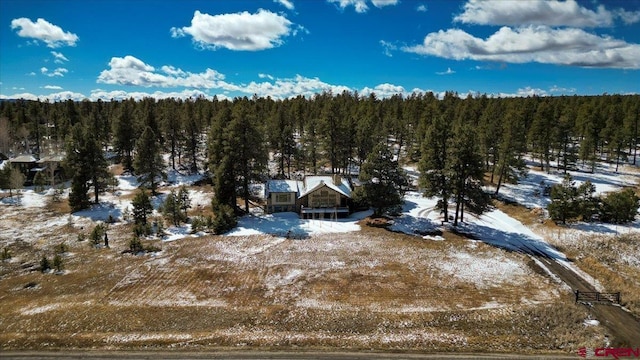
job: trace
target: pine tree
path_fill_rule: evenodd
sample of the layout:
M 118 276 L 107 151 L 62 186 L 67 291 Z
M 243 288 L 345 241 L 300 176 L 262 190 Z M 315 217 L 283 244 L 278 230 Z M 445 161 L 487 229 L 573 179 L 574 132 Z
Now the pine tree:
M 126 100 L 120 108 L 120 113 L 114 124 L 114 146 L 119 155 L 122 160 L 123 166 L 126 171 L 133 171 L 133 153 L 135 145 L 136 135 L 135 127 L 134 127 L 130 100 Z
M 423 143 L 422 154 L 419 164 L 420 177 L 419 179 L 420 185 L 424 190 L 424 197 L 431 197 L 435 196 L 439 197 L 438 203 L 438 207 L 443 213 L 444 217 L 444 221 L 448 221 L 448 205 L 449 199 L 452 193 L 448 161 L 448 149 L 449 139 L 452 137 L 450 125 L 442 116 L 435 117 L 432 123 L 427 129 L 426 136 Z
M 473 127 L 468 123 L 464 123 L 464 120 L 459 120 L 454 131 L 454 135 L 450 140 L 448 157 L 449 169 L 451 176 L 452 192 L 455 198 L 456 206 L 456 211 L 454 219 L 454 226 L 457 226 L 458 221 L 464 221 L 464 211 L 466 205 L 473 205 L 467 210 L 471 210 L 477 214 L 481 214 L 488 206 L 490 201 L 488 196 L 482 189 L 482 185 L 484 174 L 484 169 Z
M 180 208 L 180 202 L 177 195 L 173 189 L 167 197 L 162 207 L 162 212 L 171 222 L 174 226 L 178 226 L 183 219 L 183 215 Z
M 498 155 L 497 159 L 498 181 L 494 195 L 498 195 L 502 183 L 506 181 L 511 182 L 516 182 L 521 177 L 526 174 L 526 164 L 522 156 L 526 150 L 526 144 L 524 135 L 525 131 L 522 115 L 518 113 L 513 108 L 508 110 L 503 121 L 503 125 L 502 138 L 498 146 L 494 146 L 497 150 Z
M 179 207 L 183 212 L 183 217 L 185 220 L 188 219 L 188 215 L 187 211 L 191 208 L 191 200 L 189 194 L 189 190 L 184 186 L 185 185 L 181 186 L 177 195 L 177 199 L 179 203 Z
M 386 145 L 381 143 L 376 145 L 363 164 L 361 168 L 359 177 L 363 185 L 356 193 L 374 208 L 374 216 L 381 216 L 384 212 L 397 207 L 402 204 L 402 199 L 404 190 L 408 183 L 406 175 L 393 156 Z
M 69 203 L 73 212 L 89 207 L 88 192 L 91 185 L 94 190 L 94 199 L 95 203 L 99 203 L 99 196 L 100 192 L 107 188 L 107 185 L 113 176 L 108 170 L 106 161 L 101 148 L 97 140 L 90 130 L 80 124 L 76 124 L 73 128 L 67 146 L 66 170 L 72 174 L 72 181 L 71 192 L 69 198 Z
M 575 183 L 570 175 L 566 175 L 561 184 L 554 185 L 551 189 L 551 202 L 548 207 L 549 215 L 554 221 L 559 221 L 565 224 L 569 221 L 576 219 L 579 213 L 576 204 L 577 192 L 577 188 L 575 187 Z
M 608 222 L 618 224 L 630 222 L 634 221 L 637 215 L 639 207 L 639 198 L 631 188 L 627 188 L 620 191 L 614 192 L 609 194 L 602 199 L 602 220 Z
M 144 189 L 140 189 L 132 201 L 134 222 L 137 224 L 146 225 L 148 217 L 153 211 L 153 207 L 149 197 Z
M 137 144 L 137 151 L 134 163 L 134 168 L 141 186 L 149 188 L 155 196 L 159 182 L 163 179 L 166 179 L 165 166 L 161 152 L 161 147 L 153 130 L 148 126 L 142 134 Z

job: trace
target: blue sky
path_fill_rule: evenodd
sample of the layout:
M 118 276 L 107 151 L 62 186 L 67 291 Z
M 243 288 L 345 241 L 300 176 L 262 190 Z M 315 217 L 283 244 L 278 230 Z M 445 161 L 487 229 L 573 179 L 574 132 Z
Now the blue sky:
M 111 1 L 1 0 L 0 5 L 0 98 L 67 100 L 157 97 L 217 96 L 221 98 L 253 95 L 285 98 L 330 90 L 336 93 L 346 90 L 385 97 L 396 93 L 456 91 L 461 94 L 482 93 L 495 96 L 628 94 L 640 92 L 640 0 L 582 1 L 528 0 L 299 0 Z

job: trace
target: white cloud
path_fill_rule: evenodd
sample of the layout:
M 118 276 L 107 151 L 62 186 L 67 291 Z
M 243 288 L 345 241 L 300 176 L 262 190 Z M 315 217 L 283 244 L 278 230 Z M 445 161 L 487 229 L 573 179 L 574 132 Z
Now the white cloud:
M 49 77 L 56 77 L 56 76 L 60 77 L 64 77 L 64 75 L 69 71 L 65 68 L 57 68 L 53 71 L 49 71 L 49 69 L 43 66 L 40 70 L 41 73 Z
M 337 3 L 340 8 L 345 9 L 346 7 L 353 6 L 358 13 L 363 13 L 367 12 L 369 8 L 367 4 L 367 0 L 326 0 L 330 3 Z M 375 7 L 380 8 L 387 6 L 396 5 L 398 2 L 398 0 L 369 0 Z
M 179 99 L 197 98 L 202 97 L 209 99 L 213 99 L 213 96 L 199 90 L 191 89 L 187 89 L 177 92 L 164 92 L 160 91 L 150 92 L 131 92 L 120 90 L 108 91 L 100 89 L 94 89 L 88 98 L 93 101 L 97 101 L 99 99 L 104 101 L 108 101 L 112 99 L 117 100 L 125 100 L 131 98 L 137 100 L 141 100 L 145 98 L 164 99 L 174 98 Z M 221 100 L 228 98 L 224 95 L 218 94 L 217 98 Z
M 383 48 L 383 52 L 386 56 L 391 57 L 393 56 L 393 51 L 397 50 L 397 46 L 396 45 L 386 41 L 382 40 L 379 41 L 380 44 Z
M 401 48 L 406 52 L 458 60 L 470 59 L 484 61 L 495 61 L 513 63 L 522 63 L 533 62 L 584 67 L 640 69 L 640 44 L 631 44 L 606 36 L 600 36 L 588 33 L 580 29 L 569 28 L 563 29 L 554 29 L 544 26 L 530 26 L 514 29 L 507 27 L 503 27 L 486 39 L 477 38 L 462 30 L 456 29 L 451 29 L 428 34 L 422 44 Z
M 261 73 L 260 74 L 259 72 L 258 77 L 262 79 L 266 78 L 272 80 L 274 80 L 274 77 L 272 75 Z
M 294 10 L 295 7 L 292 1 L 290 0 L 272 0 L 275 2 L 280 4 L 289 10 Z
M 42 41 L 46 43 L 49 48 L 57 48 L 65 45 L 74 46 L 79 39 L 77 35 L 70 32 L 66 32 L 59 27 L 39 17 L 35 23 L 27 18 L 18 18 L 11 21 L 11 30 L 19 29 L 17 33 L 20 37 L 30 38 Z
M 54 57 L 54 63 L 61 64 L 65 62 L 69 61 L 62 53 L 54 51 L 51 51 L 51 53 Z
M 117 57 L 113 57 L 109 63 L 110 69 L 101 71 L 96 82 L 100 83 L 151 87 L 180 87 L 203 88 L 207 89 L 220 87 L 219 82 L 224 79 L 224 76 L 216 71 L 208 68 L 203 73 L 193 73 L 184 71 L 181 69 L 166 65 L 161 67 L 159 72 L 155 68 L 132 56 L 128 55 L 123 58 Z
M 172 28 L 171 33 L 173 37 L 192 36 L 194 42 L 203 48 L 215 50 L 219 48 L 242 51 L 254 51 L 267 49 L 279 46 L 283 44 L 282 38 L 291 34 L 295 35 L 296 30 L 292 30 L 292 24 L 286 17 L 261 9 L 255 15 L 248 12 L 214 15 L 204 14 L 199 11 L 195 11 L 190 27 Z
M 500 1 L 469 0 L 464 6 L 463 13 L 455 17 L 454 21 L 471 24 L 520 26 L 527 25 L 565 26 L 578 27 L 605 27 L 612 26 L 616 18 L 620 18 L 627 24 L 636 22 L 640 20 L 640 12 L 628 12 L 622 9 L 611 11 L 606 9 L 604 5 L 599 5 L 595 11 L 581 6 L 574 0 L 559 1 L 555 0 Z
M 53 90 L 62 90 L 62 87 L 53 85 L 46 85 L 42 88 L 46 89 Z
M 447 70 L 443 72 L 436 72 L 437 75 L 448 75 L 456 73 L 456 72 L 451 69 L 452 68 L 447 68 Z
M 395 85 L 387 83 L 377 85 L 373 88 L 366 87 L 361 90 L 360 93 L 363 96 L 368 96 L 373 93 L 375 93 L 376 97 L 381 98 L 385 98 L 390 97 L 397 94 L 404 94 L 407 92 L 403 86 Z
M 427 12 L 428 9 L 426 5 L 422 4 L 418 6 L 417 5 L 416 11 L 421 12 Z
M 554 93 L 560 93 L 562 94 L 573 93 L 571 94 L 576 93 L 576 88 L 570 88 L 558 87 L 557 85 L 553 85 L 549 90 L 549 92 Z

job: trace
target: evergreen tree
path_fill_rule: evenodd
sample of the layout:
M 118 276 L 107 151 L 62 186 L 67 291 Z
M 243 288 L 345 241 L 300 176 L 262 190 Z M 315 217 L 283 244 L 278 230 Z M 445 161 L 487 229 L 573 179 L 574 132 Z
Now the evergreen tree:
M 188 215 L 187 211 L 191 208 L 191 199 L 189 195 L 189 190 L 188 190 L 185 185 L 181 186 L 177 195 L 177 199 L 179 203 L 179 207 L 182 211 L 183 213 L 183 217 L 185 220 L 188 219 Z
M 178 226 L 184 219 L 183 215 L 180 208 L 180 202 L 178 197 L 175 191 L 171 190 L 170 194 L 167 197 L 162 207 L 162 212 L 169 220 L 174 226 Z
M 498 146 L 493 146 L 497 151 L 498 155 L 497 160 L 498 182 L 494 195 L 498 195 L 502 183 L 506 181 L 511 182 L 517 182 L 518 179 L 526 174 L 526 164 L 522 156 L 526 150 L 526 144 L 523 117 L 512 108 L 508 110 L 503 121 L 503 125 L 502 138 Z
M 603 221 L 617 224 L 625 223 L 634 221 L 638 213 L 639 205 L 639 198 L 631 188 L 627 188 L 620 191 L 614 192 L 609 194 L 602 199 L 602 211 L 601 218 Z
M 163 179 L 166 179 L 165 166 L 161 152 L 161 147 L 156 136 L 151 128 L 147 126 L 137 143 L 137 151 L 134 163 L 134 167 L 141 187 L 149 188 L 155 196 L 159 182 Z
M 139 189 L 138 193 L 135 196 L 132 201 L 134 222 L 137 224 L 146 225 L 147 223 L 148 216 L 150 216 L 153 211 L 153 207 L 145 189 Z
M 133 121 L 131 100 L 124 102 L 120 108 L 120 113 L 114 124 L 114 146 L 119 155 L 122 160 L 123 166 L 126 171 L 133 171 L 133 154 L 136 138 L 136 133 Z
M 428 127 L 421 151 L 422 155 L 419 163 L 420 179 L 419 177 L 420 185 L 424 190 L 424 197 L 430 197 L 437 196 L 439 198 L 437 207 L 441 210 L 444 216 L 444 221 L 448 221 L 448 204 L 452 191 L 451 176 L 448 161 L 448 151 L 449 139 L 452 137 L 450 125 L 442 115 L 434 118 L 432 124 Z
M 575 183 L 570 175 L 566 175 L 561 184 L 554 185 L 551 189 L 551 202 L 548 207 L 549 215 L 554 221 L 559 221 L 565 224 L 569 221 L 576 219 L 579 213 L 579 208 L 576 206 L 577 190 Z
M 107 164 L 100 145 L 90 130 L 80 124 L 76 124 L 73 128 L 67 144 L 67 153 L 65 169 L 72 174 L 72 181 L 71 192 L 69 198 L 69 203 L 73 212 L 89 207 L 88 192 L 91 185 L 94 190 L 94 199 L 95 203 L 99 203 L 99 195 L 106 187 L 113 175 L 108 171 Z
M 360 170 L 360 179 L 364 185 L 357 192 L 358 197 L 360 197 L 374 208 L 374 216 L 381 216 L 384 212 L 397 207 L 402 204 L 402 199 L 404 190 L 408 183 L 406 175 L 401 167 L 399 166 L 398 161 L 394 161 L 393 156 L 386 145 L 381 143 L 376 145 L 363 164 Z
M 479 215 L 486 210 L 490 202 L 489 196 L 482 189 L 482 185 L 484 174 L 484 169 L 473 127 L 468 123 L 463 123 L 464 120 L 459 120 L 454 131 L 454 135 L 450 140 L 448 160 L 451 177 L 452 192 L 455 197 L 456 207 L 456 212 L 454 218 L 454 226 L 457 226 L 458 221 L 464 221 L 464 215 L 465 207 Z

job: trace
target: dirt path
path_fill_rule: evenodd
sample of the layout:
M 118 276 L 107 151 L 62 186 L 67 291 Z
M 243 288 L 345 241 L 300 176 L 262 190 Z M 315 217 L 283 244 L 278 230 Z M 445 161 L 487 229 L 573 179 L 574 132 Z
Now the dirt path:
M 611 347 L 636 347 L 640 346 L 640 321 L 627 311 L 620 306 L 600 304 L 584 304 L 598 321 L 610 331 Z M 574 290 L 587 291 L 597 291 L 594 287 L 573 271 L 567 268 L 558 262 L 543 256 L 530 255 L 535 257 L 539 260 L 551 271 Z

